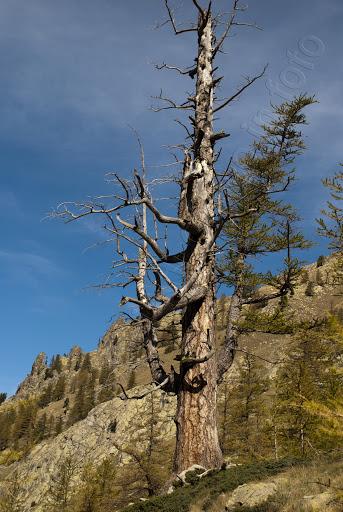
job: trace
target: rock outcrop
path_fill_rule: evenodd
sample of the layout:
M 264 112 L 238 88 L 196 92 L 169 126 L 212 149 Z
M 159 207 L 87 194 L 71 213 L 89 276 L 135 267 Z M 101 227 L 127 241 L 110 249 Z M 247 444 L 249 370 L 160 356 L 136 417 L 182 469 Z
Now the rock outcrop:
M 11 478 L 11 473 L 19 471 L 22 488 L 22 494 L 25 504 L 23 512 L 43 512 L 44 508 L 45 497 L 52 479 L 56 476 L 56 470 L 61 462 L 70 456 L 75 464 L 74 482 L 76 486 L 84 466 L 87 462 L 97 465 L 110 455 L 119 455 L 120 463 L 125 464 L 127 457 L 124 452 L 119 453 L 115 446 L 123 446 L 137 431 L 137 418 L 141 419 L 148 413 L 149 401 L 148 397 L 141 400 L 123 400 L 118 397 L 94 408 L 86 419 L 77 423 L 53 439 L 41 443 L 33 448 L 29 455 L 22 460 L 12 465 L 6 477 Z M 165 439 L 172 438 L 175 432 L 174 422 L 167 421 L 174 413 L 175 405 L 175 399 L 156 391 L 155 399 L 160 398 L 161 405 L 158 428 L 161 436 Z M 142 392 L 142 388 L 138 388 L 136 392 Z M 2 485 L 7 485 L 4 481 Z

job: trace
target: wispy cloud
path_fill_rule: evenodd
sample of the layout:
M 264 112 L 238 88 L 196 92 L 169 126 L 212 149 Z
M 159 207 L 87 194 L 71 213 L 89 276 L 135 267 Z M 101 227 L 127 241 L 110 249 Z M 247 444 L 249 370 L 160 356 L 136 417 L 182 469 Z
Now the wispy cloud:
M 24 285 L 35 286 L 39 284 L 43 280 L 51 277 L 56 279 L 57 275 L 62 275 L 64 272 L 55 262 L 48 258 L 41 255 L 36 254 L 23 251 L 4 250 L 0 250 L 0 256 L 1 268 L 0 275 L 4 281 L 19 282 Z

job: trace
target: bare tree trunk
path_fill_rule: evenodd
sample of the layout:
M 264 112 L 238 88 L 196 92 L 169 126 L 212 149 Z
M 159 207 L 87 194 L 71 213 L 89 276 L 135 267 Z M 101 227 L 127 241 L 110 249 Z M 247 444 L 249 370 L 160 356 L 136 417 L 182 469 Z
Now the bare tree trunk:
M 214 179 L 213 162 L 213 96 L 212 43 L 213 37 L 211 16 L 209 12 L 205 20 L 199 19 L 199 24 L 204 22 L 204 27 L 199 32 L 199 50 L 197 62 L 197 75 L 196 94 L 194 99 L 196 108 L 194 127 L 195 131 L 194 160 L 187 158 L 184 170 L 180 208 L 180 212 L 183 218 L 195 219 L 203 226 L 203 230 L 186 264 L 185 273 L 186 282 L 192 276 L 200 261 L 206 261 L 196 284 L 206 287 L 207 291 L 205 298 L 186 307 L 183 315 L 182 326 L 181 364 L 180 373 L 180 387 L 178 391 L 176 420 L 177 432 L 176 450 L 174 461 L 174 471 L 178 473 L 197 463 L 209 469 L 219 467 L 222 463 L 222 455 L 218 438 L 216 415 L 217 389 L 217 365 L 215 357 L 209 357 L 215 346 L 214 302 L 215 298 L 213 247 L 209 254 L 205 254 L 207 242 L 213 238 L 214 200 L 213 183 Z M 194 246 L 194 237 L 189 235 L 188 247 Z M 199 364 L 193 360 L 209 358 Z

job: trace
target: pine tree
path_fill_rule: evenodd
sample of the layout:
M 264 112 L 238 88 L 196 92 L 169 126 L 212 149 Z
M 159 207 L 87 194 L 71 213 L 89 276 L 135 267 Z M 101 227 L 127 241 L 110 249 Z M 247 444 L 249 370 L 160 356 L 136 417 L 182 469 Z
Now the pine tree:
M 34 428 L 34 439 L 35 443 L 39 443 L 40 442 L 46 437 L 47 433 L 47 417 L 46 413 L 44 413 L 40 415 L 36 421 Z
M 45 497 L 45 504 L 48 511 L 55 512 L 71 512 L 70 508 L 75 495 L 75 491 L 73 487 L 73 481 L 76 469 L 78 465 L 71 457 L 67 457 L 59 462 L 54 476 L 50 482 L 50 486 Z
M 262 455 L 266 451 L 265 435 L 264 430 L 266 418 L 266 407 L 264 395 L 270 384 L 268 378 L 264 377 L 266 372 L 264 366 L 258 361 L 256 357 L 246 353 L 240 362 L 237 382 L 230 388 L 227 382 L 223 390 L 224 394 L 220 414 L 222 421 L 222 443 L 224 454 L 229 455 L 234 455 L 241 460 L 250 460 Z
M 169 327 L 169 333 L 167 345 L 165 352 L 170 353 L 176 350 L 177 349 L 180 336 L 180 332 L 177 326 L 175 321 L 172 321 Z
M 0 406 L 4 401 L 5 403 L 5 401 L 7 397 L 7 393 L 5 393 L 1 392 L 0 395 Z
M 227 198 L 227 202 L 230 207 L 242 213 L 241 217 L 225 226 L 226 243 L 230 249 L 221 262 L 220 275 L 222 281 L 233 288 L 229 309 L 224 348 L 219 359 L 219 366 L 225 370 L 234 357 L 240 334 L 239 324 L 241 317 L 244 304 L 257 304 L 273 298 L 282 299 L 281 307 L 285 307 L 283 296 L 294 294 L 294 289 L 301 271 L 300 262 L 290 254 L 292 249 L 304 249 L 311 246 L 296 229 L 295 224 L 298 218 L 292 207 L 270 193 L 271 190 L 278 191 L 287 189 L 294 178 L 294 165 L 295 157 L 303 152 L 305 147 L 299 126 L 307 124 L 303 109 L 314 102 L 313 98 L 302 95 L 293 100 L 274 107 L 274 118 L 268 125 L 264 125 L 261 137 L 254 142 L 252 149 L 240 159 L 239 166 L 233 168 L 232 172 L 233 176 Z M 256 259 L 270 254 L 279 255 L 284 267 L 276 276 L 269 271 L 259 272 L 255 270 Z M 273 286 L 274 292 L 266 294 L 257 294 L 255 290 L 264 285 Z M 257 200 L 255 191 L 259 191 Z
M 97 403 L 102 403 L 112 399 L 115 395 L 115 377 L 113 369 L 109 364 L 104 364 L 101 368 L 99 376 L 99 384 L 101 387 L 98 393 L 97 399 Z
M 54 401 L 58 401 L 64 398 L 66 382 L 65 376 L 64 375 L 60 375 L 53 389 L 52 394 L 52 400 Z
M 331 198 L 327 203 L 327 209 L 320 212 L 326 217 L 326 221 L 322 218 L 317 219 L 319 234 L 329 239 L 329 248 L 334 250 L 343 251 L 343 209 L 339 206 L 339 202 L 343 200 L 343 172 L 338 172 L 331 178 L 327 178 L 322 181 L 325 187 L 329 189 Z
M 130 458 L 129 462 L 123 465 L 118 475 L 118 484 L 120 488 L 125 485 L 126 489 L 123 498 L 122 506 L 141 497 L 151 496 L 158 492 L 158 491 L 167 479 L 171 470 L 171 447 L 163 440 L 163 421 L 168 421 L 161 418 L 161 406 L 159 398 L 152 393 L 145 399 L 145 409 L 140 418 L 136 418 L 134 427 L 136 432 L 130 440 L 130 442 L 122 445 L 114 444 L 120 453 L 124 454 Z
M 104 363 L 101 368 L 99 376 L 99 385 L 108 384 L 108 380 L 112 371 L 110 364 Z
M 63 430 L 64 423 L 63 420 L 62 416 L 59 416 L 56 421 L 56 423 L 54 433 L 56 436 L 60 434 Z
M 84 405 L 83 409 L 82 416 L 84 419 L 88 414 L 94 407 L 95 405 L 95 388 L 96 374 L 93 369 L 88 375 L 85 390 Z
M 4 450 L 9 447 L 10 447 L 13 439 L 12 434 L 13 424 L 15 426 L 17 413 L 14 407 L 10 407 L 5 410 L 0 412 L 0 451 Z
M 12 429 L 12 437 L 13 443 L 15 448 L 23 449 L 25 450 L 31 447 L 34 440 L 34 427 L 38 408 L 37 403 L 33 400 L 21 400 L 17 409 L 16 421 L 15 422 Z
M 85 402 L 85 390 L 84 386 L 81 385 L 78 389 L 76 394 L 74 398 L 73 404 L 70 410 L 68 417 L 68 424 L 71 425 L 84 418 Z
M 50 382 L 40 396 L 39 400 L 38 398 L 38 403 L 39 407 L 43 408 L 50 404 L 51 403 L 53 399 L 53 383 Z
M 75 512 L 112 512 L 116 507 L 116 501 L 119 491 L 116 480 L 117 468 L 117 461 L 112 457 L 107 458 L 97 467 L 91 464 L 87 464 L 82 472 L 80 489 L 76 498 Z
M 322 355 L 325 363 L 325 367 L 323 378 L 326 378 L 321 384 L 324 388 L 324 393 L 319 394 L 318 396 L 308 397 L 304 404 L 305 410 L 311 415 L 318 419 L 320 423 L 319 428 L 325 438 L 326 438 L 339 448 L 343 438 L 343 366 L 341 356 L 343 352 L 343 328 L 341 320 L 335 316 L 330 316 L 327 322 L 326 329 L 323 334 L 330 345 L 326 349 Z
M 47 419 L 46 430 L 46 436 L 49 437 L 54 437 L 55 435 L 55 418 L 51 413 Z
M 301 284 L 307 284 L 310 278 L 310 275 L 308 270 L 307 269 L 303 269 L 300 274 L 300 280 Z
M 300 455 L 312 454 L 316 450 L 331 448 L 332 444 L 330 436 L 326 435 L 324 425 L 320 414 L 316 415 L 311 410 L 311 404 L 318 404 L 318 412 L 322 406 L 327 407 L 331 403 L 340 402 L 343 379 L 342 372 L 336 370 L 341 365 L 340 356 L 342 349 L 342 327 L 334 317 L 329 318 L 323 325 L 309 329 L 304 330 L 296 336 L 287 357 L 287 361 L 283 364 L 278 373 L 276 383 L 276 396 L 274 413 L 280 448 L 281 453 Z
M 88 372 L 90 372 L 92 369 L 92 367 L 90 355 L 91 354 L 87 353 L 86 354 L 81 365 L 81 371 Z

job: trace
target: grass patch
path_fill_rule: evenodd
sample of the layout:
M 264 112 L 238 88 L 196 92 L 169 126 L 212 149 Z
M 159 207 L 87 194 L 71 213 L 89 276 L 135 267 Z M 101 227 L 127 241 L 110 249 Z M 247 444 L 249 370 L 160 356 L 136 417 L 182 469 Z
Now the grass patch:
M 226 470 L 216 471 L 196 482 L 194 485 L 178 488 L 170 495 L 160 496 L 152 498 L 148 501 L 137 503 L 122 510 L 122 512 L 187 512 L 195 501 L 203 500 L 203 510 L 206 511 L 219 495 L 224 492 L 230 492 L 240 485 L 252 481 L 258 481 L 277 474 L 282 471 L 298 463 L 297 461 L 288 459 L 282 461 L 262 462 L 241 466 L 234 467 Z M 264 512 L 263 509 L 257 510 L 255 512 Z

